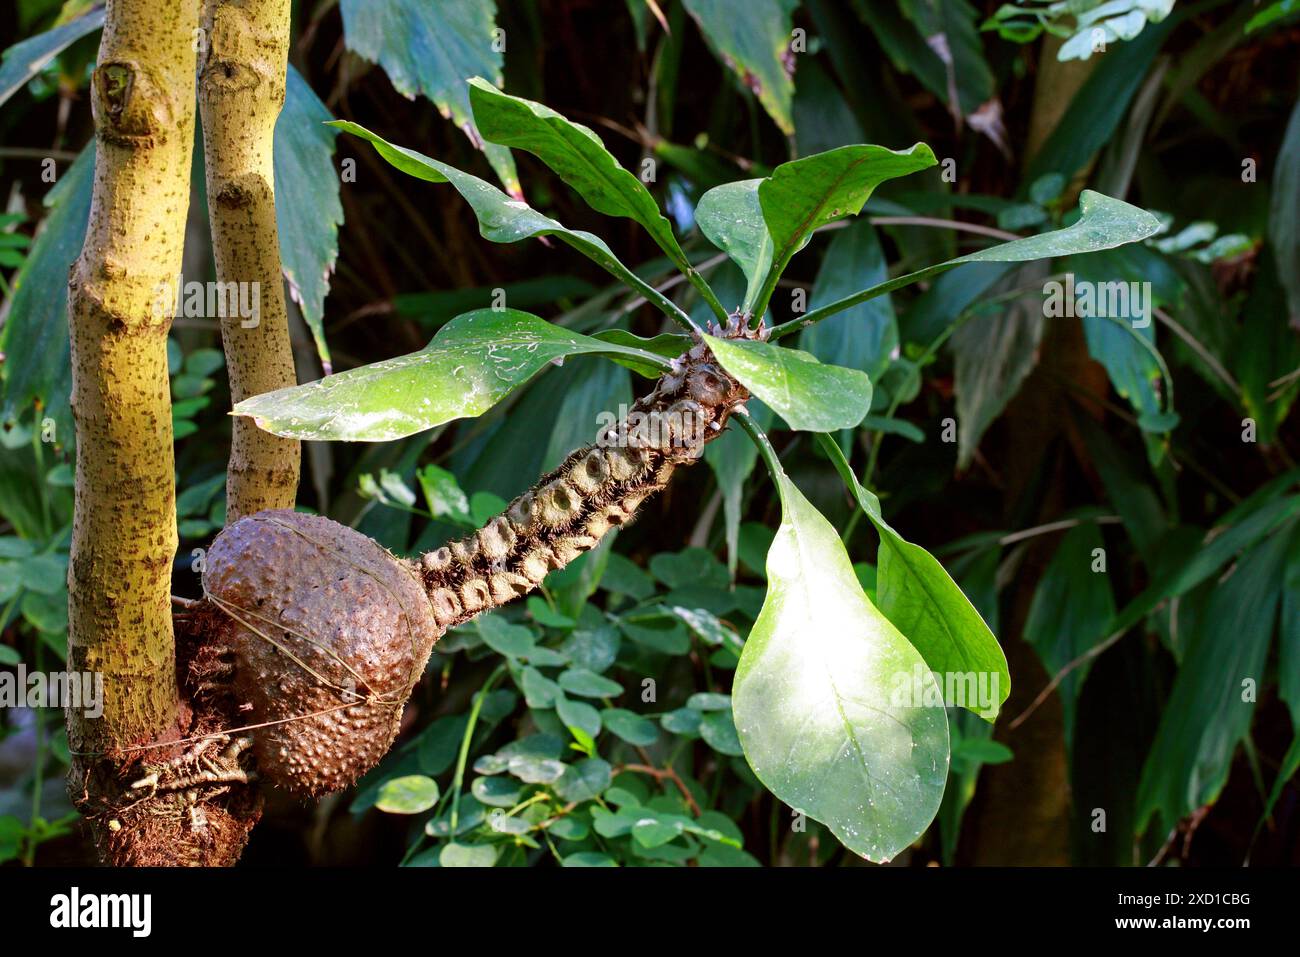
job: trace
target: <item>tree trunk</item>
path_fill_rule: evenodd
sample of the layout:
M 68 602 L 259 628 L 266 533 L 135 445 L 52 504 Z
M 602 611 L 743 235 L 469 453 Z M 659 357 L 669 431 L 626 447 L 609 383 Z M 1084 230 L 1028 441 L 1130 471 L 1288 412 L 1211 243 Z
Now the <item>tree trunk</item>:
M 70 785 L 79 806 L 94 817 L 101 797 L 110 797 L 124 763 L 121 750 L 177 735 L 177 699 L 171 605 L 171 568 L 177 549 L 172 423 L 166 352 L 189 198 L 194 114 L 194 34 L 199 0 L 110 0 L 91 92 L 98 143 L 92 203 L 85 245 L 69 279 L 69 314 L 77 447 L 75 505 L 69 572 L 69 668 L 103 675 L 104 715 L 95 721 L 72 709 L 68 713 L 69 745 L 75 757 Z M 103 848 L 106 830 L 95 828 Z
M 257 315 L 249 316 L 228 308 L 220 322 L 233 402 L 296 383 L 281 272 L 274 192 L 273 131 L 284 100 L 290 25 L 291 0 L 204 0 L 203 21 L 207 50 L 199 82 L 209 209 L 218 279 L 226 291 L 238 288 L 240 303 L 258 302 Z M 227 481 L 227 523 L 264 509 L 294 507 L 299 479 L 300 443 L 259 430 L 249 418 L 235 418 Z

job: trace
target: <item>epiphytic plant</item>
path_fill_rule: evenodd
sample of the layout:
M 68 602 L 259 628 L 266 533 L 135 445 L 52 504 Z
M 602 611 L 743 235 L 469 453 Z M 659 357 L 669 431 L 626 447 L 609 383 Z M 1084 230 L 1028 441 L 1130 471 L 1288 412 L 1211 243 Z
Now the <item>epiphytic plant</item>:
M 1106 249 L 1147 238 L 1159 229 L 1154 216 L 1118 200 L 1086 191 L 1073 225 L 991 247 L 871 286 L 774 327 L 764 320 L 782 272 L 815 231 L 858 213 L 877 184 L 935 164 L 929 147 L 847 146 L 780 165 L 767 177 L 718 186 L 700 199 L 695 218 L 704 234 L 739 265 L 748 283 L 740 303 L 724 303 L 695 268 L 643 184 L 618 164 L 591 130 L 477 79 L 470 84 L 475 126 L 487 141 L 535 154 L 599 212 L 635 220 L 645 228 L 713 312 L 706 328 L 620 262 L 600 237 L 564 226 L 481 179 L 385 140 L 352 122 L 334 124 L 366 140 L 393 166 L 422 180 L 451 184 L 473 208 L 483 236 L 495 243 L 550 236 L 588 256 L 680 325 L 683 332 L 643 340 L 619 329 L 587 336 L 504 306 L 458 315 L 422 351 L 244 400 L 234 409 L 269 433 L 304 440 L 389 441 L 459 418 L 482 414 L 551 363 L 579 353 L 603 356 L 657 381 L 624 419 L 578 451 L 474 533 L 413 561 L 396 558 L 368 538 L 324 518 L 274 510 L 242 518 L 216 538 L 204 568 L 203 640 L 188 665 L 195 692 L 252 735 L 151 768 L 144 785 L 164 795 L 207 787 L 244 788 L 253 780 L 250 753 L 261 781 L 309 796 L 346 787 L 377 762 L 395 738 L 401 710 L 437 639 L 452 627 L 524 594 L 599 542 L 735 422 L 756 444 L 780 495 L 784 517 L 767 557 L 768 594 L 740 657 L 732 692 L 735 727 L 753 773 L 782 801 L 827 825 L 848 848 L 874 861 L 888 860 L 924 830 L 940 806 L 949 759 L 948 706 L 965 707 L 992 722 L 1011 689 L 1006 660 L 989 627 L 935 559 L 888 526 L 873 495 L 859 484 L 835 435 L 860 423 L 870 408 L 872 383 L 862 371 L 827 365 L 777 340 L 843 310 L 969 261 L 1018 262 Z M 794 430 L 811 431 L 881 538 L 876 601 L 863 592 L 837 533 L 792 483 L 745 402 L 757 398 Z

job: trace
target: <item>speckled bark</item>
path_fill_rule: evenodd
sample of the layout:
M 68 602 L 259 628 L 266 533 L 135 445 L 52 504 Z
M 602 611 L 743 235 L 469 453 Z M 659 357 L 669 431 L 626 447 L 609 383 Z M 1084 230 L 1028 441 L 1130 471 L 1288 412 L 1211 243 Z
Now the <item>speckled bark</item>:
M 261 307 L 255 321 L 237 314 L 220 318 L 233 401 L 296 384 L 283 289 L 274 196 L 273 139 L 275 123 L 284 102 L 291 5 L 289 0 L 204 0 L 203 17 L 207 48 L 199 80 L 199 99 L 203 128 L 208 200 L 218 281 L 225 283 L 256 283 Z M 300 467 L 300 443 L 259 430 L 250 419 L 235 417 L 227 484 L 227 521 L 267 509 L 294 507 Z
M 110 0 L 91 95 L 98 138 L 92 204 L 85 246 L 69 277 L 69 313 L 73 382 L 72 403 L 77 435 L 76 494 L 69 572 L 69 668 L 103 673 L 104 713 L 98 721 L 68 712 L 70 749 L 87 754 L 74 766 L 73 791 L 94 783 L 103 766 L 93 755 L 174 734 L 177 704 L 170 594 L 172 562 L 177 550 L 171 412 L 166 352 L 171 310 L 164 308 L 181 267 L 182 243 L 189 198 L 194 114 L 194 28 L 199 0 Z

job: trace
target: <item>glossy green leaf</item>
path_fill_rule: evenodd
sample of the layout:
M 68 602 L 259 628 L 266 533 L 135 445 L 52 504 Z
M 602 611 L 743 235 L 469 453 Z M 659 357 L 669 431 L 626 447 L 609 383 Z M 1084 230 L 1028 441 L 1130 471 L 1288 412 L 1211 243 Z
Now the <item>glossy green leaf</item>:
M 705 335 L 704 339 L 721 365 L 756 396 L 783 418 L 792 429 L 825 432 L 855 427 L 869 411 L 872 387 L 869 378 L 862 371 L 823 364 L 807 353 L 761 341 L 721 339 Z
M 938 687 L 920 655 L 863 593 L 836 530 L 807 502 L 770 453 L 768 461 L 781 495 L 784 517 L 767 559 L 769 593 L 743 651 L 733 687 L 734 721 L 747 759 L 757 776 L 781 801 L 825 824 L 851 850 L 877 862 L 890 860 L 925 830 L 939 808 L 948 769 L 948 724 Z
M 525 239 L 552 235 L 588 257 L 670 315 L 680 317 L 682 312 L 651 286 L 639 278 L 620 262 L 605 242 L 592 233 L 569 229 L 532 208 L 521 199 L 513 198 L 485 181 L 412 150 L 394 145 L 359 125 L 348 121 L 335 121 L 331 125 L 368 140 L 385 160 L 398 169 L 417 178 L 434 183 L 449 182 L 471 206 L 479 222 L 480 234 L 491 242 L 510 243 Z
M 325 124 L 333 117 L 296 69 L 288 66 L 285 102 L 276 122 L 273 152 L 275 183 L 275 204 L 282 268 L 292 297 L 299 305 L 326 369 L 330 369 L 330 356 L 323 332 L 324 303 L 338 253 L 338 228 L 344 217 L 340 196 L 341 179 L 332 162 L 338 132 Z
M 513 310 L 488 310 L 466 313 L 446 325 L 424 350 L 323 378 L 314 382 L 259 395 L 237 404 L 234 414 L 251 416 L 261 428 L 279 435 L 312 440 L 388 441 L 416 433 L 453 419 L 480 415 L 551 362 L 575 354 L 630 354 L 645 359 L 646 354 L 565 330 L 529 314 Z
M 808 241 L 815 230 L 831 222 L 858 214 L 879 183 L 935 165 L 936 161 L 931 148 L 919 142 L 903 152 L 872 145 L 851 145 L 781 164 L 758 188 L 761 209 L 773 243 L 772 266 L 757 301 L 759 309 L 765 306 L 778 279 L 791 259 Z
M 0 64 L 0 105 L 7 101 L 13 94 L 41 71 L 46 64 L 75 41 L 102 27 L 105 19 L 105 10 L 97 9 L 61 26 L 21 41 L 3 52 L 3 60 Z
M 574 189 L 596 210 L 607 215 L 630 218 L 643 226 L 680 269 L 687 270 L 691 267 L 673 234 L 672 227 L 641 180 L 623 168 L 605 147 L 599 136 L 587 127 L 574 123 L 542 104 L 507 94 L 476 76 L 468 82 L 475 119 L 484 137 L 492 142 L 533 153 Z
M 508 149 L 484 143 L 472 120 L 467 77 L 486 76 L 499 85 L 502 81 L 503 50 L 497 40 L 503 36 L 495 24 L 496 6 L 494 0 L 440 0 L 435 4 L 424 0 L 340 0 L 346 46 L 357 55 L 381 65 L 397 91 L 409 98 L 424 94 L 448 118 L 461 128 L 476 147 L 481 148 L 509 193 L 521 195 L 514 163 Z
M 961 264 L 972 262 L 1026 262 L 1109 249 L 1145 239 L 1160 231 L 1161 223 L 1153 214 L 1124 202 L 1090 190 L 1083 190 L 1080 199 L 1080 216 L 1073 224 L 1056 230 L 999 244 L 883 282 L 813 310 L 803 317 L 773 328 L 772 337 L 778 338 L 855 305 L 940 274 Z
M 782 132 L 793 134 L 792 106 L 794 84 L 785 64 L 792 35 L 792 15 L 799 0 L 684 0 L 684 5 L 719 57 L 756 96 Z
M 767 276 L 772 264 L 773 245 L 759 199 L 759 189 L 762 179 L 750 179 L 721 185 L 707 191 L 701 198 L 695 211 L 696 223 L 707 238 L 719 249 L 725 252 L 741 268 L 746 280 L 746 290 L 740 307 L 743 313 L 751 314 L 764 280 Z
M 877 498 L 859 484 L 837 444 L 830 437 L 818 436 L 819 444 L 880 535 L 877 572 L 877 600 L 880 610 L 923 656 L 930 670 L 944 676 L 946 693 L 949 680 L 966 700 L 945 702 L 950 706 L 963 706 L 992 723 L 1010 692 L 1011 681 L 1005 654 L 983 617 L 937 559 L 923 548 L 905 540 L 882 517 Z

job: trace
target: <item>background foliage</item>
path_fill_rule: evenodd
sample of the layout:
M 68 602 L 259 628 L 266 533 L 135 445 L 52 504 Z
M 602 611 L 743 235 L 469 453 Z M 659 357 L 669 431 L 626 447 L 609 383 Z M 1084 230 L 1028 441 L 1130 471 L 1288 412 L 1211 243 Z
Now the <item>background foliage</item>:
M 938 554 L 1003 644 L 1016 685 L 994 730 L 970 713 L 949 712 L 952 764 L 937 822 L 901 861 L 963 863 L 1296 862 L 1300 793 L 1290 781 L 1300 763 L 1300 530 L 1293 403 L 1300 385 L 1300 149 L 1295 4 L 1283 2 L 970 3 L 965 0 L 685 0 L 657 3 L 330 0 L 295 5 L 293 65 L 276 141 L 277 205 L 286 278 L 300 308 L 295 347 L 301 380 L 419 349 L 453 316 L 505 300 L 584 334 L 619 327 L 647 337 L 663 331 L 661 318 L 559 242 L 489 246 L 458 196 L 401 178 L 365 144 L 321 123 L 339 117 L 490 180 L 573 229 L 594 229 L 648 283 L 662 282 L 673 268 L 632 224 L 597 216 L 529 154 L 482 142 L 463 77 L 481 74 L 597 130 L 624 166 L 648 181 L 683 251 L 735 305 L 747 298 L 746 276 L 706 241 L 700 197 L 717 184 L 767 175 L 782 161 L 852 143 L 930 144 L 940 166 L 882 186 L 852 225 L 816 235 L 771 299 L 776 323 L 882 280 L 987 247 L 990 229 L 1024 236 L 1063 226 L 1084 185 L 1160 213 L 1168 229 L 1147 243 L 1033 264 L 969 263 L 917 286 L 863 303 L 802 333 L 796 344 L 824 361 L 867 371 L 874 385 L 868 419 L 839 437 L 890 524 L 863 520 L 822 447 L 762 411 L 790 478 L 845 539 L 859 580 L 875 600 L 877 542 L 894 528 Z M 450 633 L 439 644 L 395 750 L 354 792 L 310 808 L 273 804 L 246 857 L 250 862 L 464 864 L 812 864 L 857 862 L 823 827 L 773 800 L 742 759 L 728 691 L 766 588 L 765 556 L 782 517 L 776 489 L 743 436 L 728 434 L 629 530 L 549 580 L 543 594 Z M 0 666 L 56 667 L 64 652 L 71 487 L 65 280 L 87 217 L 92 128 L 84 97 L 100 16 L 85 0 L 20 0 L 1 15 L 0 126 L 3 456 L 0 461 Z M 598 414 L 631 400 L 635 382 L 627 368 L 576 355 L 486 414 L 381 445 L 308 444 L 301 503 L 357 527 L 400 554 L 425 550 L 484 520 L 594 433 Z M 190 557 L 222 525 L 229 401 L 214 318 L 181 314 L 170 341 L 182 545 L 175 591 L 196 593 Z M 58 715 L 15 708 L 0 721 L 0 861 L 78 861 L 85 855 L 63 787 L 68 751 Z M 1150 281 L 1156 320 L 1135 335 L 1104 319 L 1048 319 L 1043 285 L 1068 273 L 1083 281 Z M 184 279 L 212 278 L 201 169 L 196 169 Z M 668 293 L 700 322 L 710 312 L 685 282 Z

